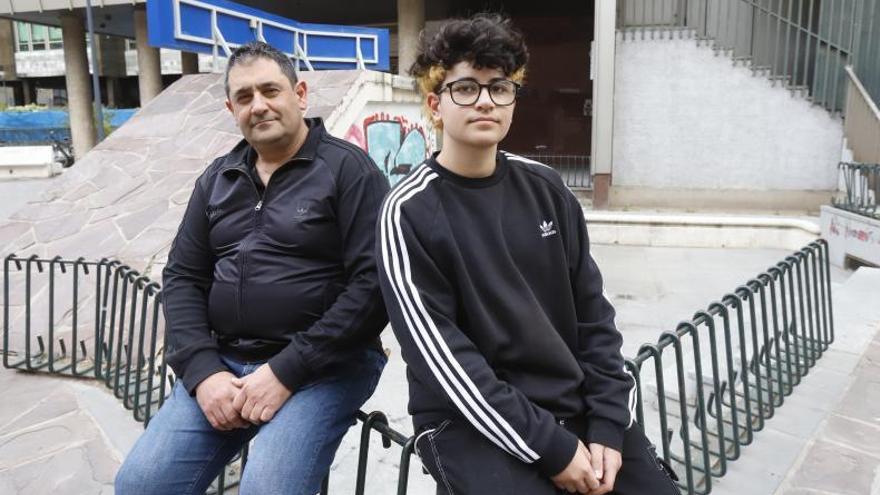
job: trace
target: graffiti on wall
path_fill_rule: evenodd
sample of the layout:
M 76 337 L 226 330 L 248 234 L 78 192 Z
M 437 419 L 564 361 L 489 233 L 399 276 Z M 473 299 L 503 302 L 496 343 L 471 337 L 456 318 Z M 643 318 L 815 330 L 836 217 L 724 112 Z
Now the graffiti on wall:
M 431 150 L 429 135 L 422 123 L 412 121 L 403 115 L 393 115 L 383 112 L 376 112 L 351 125 L 345 135 L 346 140 L 359 146 L 366 151 L 388 178 L 392 186 L 396 184 L 427 157 Z
M 850 239 L 870 245 L 873 244 L 880 246 L 880 230 L 875 230 L 870 227 L 863 224 L 857 225 L 854 221 L 852 224 L 846 219 L 840 220 L 835 215 L 831 220 L 829 231 L 832 236 L 838 237 L 842 235 L 846 239 Z

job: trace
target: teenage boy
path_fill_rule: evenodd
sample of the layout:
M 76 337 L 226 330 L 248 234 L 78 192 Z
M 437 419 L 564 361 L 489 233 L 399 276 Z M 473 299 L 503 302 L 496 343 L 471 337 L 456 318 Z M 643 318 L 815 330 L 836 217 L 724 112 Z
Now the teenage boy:
M 639 495 L 680 493 L 639 427 L 633 424 L 634 380 L 626 371 L 620 350 L 622 338 L 614 323 L 614 310 L 603 294 L 603 280 L 591 255 L 582 208 L 554 170 L 539 163 L 497 150 L 508 131 L 528 56 L 522 37 L 504 18 L 487 14 L 446 23 L 432 39 L 423 38 L 421 53 L 411 70 L 424 94 L 427 111 L 443 135 L 443 149 L 414 170 L 385 199 L 377 230 L 380 282 L 393 327 L 408 366 L 410 409 L 417 434 L 416 449 L 438 485 L 438 494 L 512 494 L 545 495 L 563 493 Z
M 386 361 L 377 337 L 388 321 L 379 291 L 374 254 L 376 217 L 389 184 L 364 151 L 327 133 L 321 120 L 303 118 L 307 105 L 307 84 L 298 80 L 292 62 L 282 52 L 262 42 L 250 42 L 232 52 L 226 71 L 226 105 L 245 138 L 229 153 L 216 159 L 197 181 L 164 271 L 163 305 L 165 310 L 167 359 L 178 379 L 170 396 L 141 436 L 116 475 L 116 494 L 202 494 L 232 457 L 254 439 L 238 490 L 243 495 L 313 495 L 318 492 L 343 435 L 355 421 L 357 411 L 373 392 Z

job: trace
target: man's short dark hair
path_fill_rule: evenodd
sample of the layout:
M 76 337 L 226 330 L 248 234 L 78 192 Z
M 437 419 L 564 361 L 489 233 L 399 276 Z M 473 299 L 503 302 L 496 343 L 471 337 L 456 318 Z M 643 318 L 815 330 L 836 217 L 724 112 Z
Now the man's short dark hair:
M 229 72 L 234 66 L 251 62 L 254 58 L 264 58 L 274 61 L 291 83 L 291 87 L 295 86 L 298 80 L 295 67 L 289 57 L 277 49 L 266 43 L 261 41 L 251 41 L 240 46 L 233 51 L 229 57 L 224 79 L 224 83 L 226 94 L 229 97 Z
M 522 34 L 514 27 L 509 19 L 498 14 L 482 13 L 467 19 L 458 19 L 450 21 L 443 25 L 435 35 L 428 37 L 423 33 L 420 42 L 420 53 L 410 70 L 410 74 L 418 80 L 423 92 L 435 91 L 442 81 L 442 77 L 437 81 L 438 73 L 444 73 L 459 62 L 468 62 L 478 69 L 485 68 L 500 69 L 506 76 L 522 79 L 528 58 L 528 53 Z

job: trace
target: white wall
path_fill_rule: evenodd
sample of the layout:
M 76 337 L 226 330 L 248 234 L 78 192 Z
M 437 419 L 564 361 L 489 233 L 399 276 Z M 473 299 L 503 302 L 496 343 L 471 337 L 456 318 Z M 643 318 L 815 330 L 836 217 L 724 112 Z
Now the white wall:
M 725 189 L 759 191 L 832 190 L 838 185 L 836 165 L 840 156 L 843 134 L 841 119 L 782 88 L 760 74 L 753 76 L 750 68 L 734 64 L 730 58 L 690 39 L 623 40 L 618 36 L 616 62 L 613 185 L 618 186 L 689 189 Z
M 53 49 L 27 52 L 15 52 L 16 69 L 18 77 L 50 77 L 61 76 L 65 74 L 63 54 L 63 49 Z M 161 70 L 162 74 L 181 74 L 180 51 L 161 48 L 160 52 Z M 136 76 L 138 71 L 136 50 L 124 50 L 125 64 L 125 75 L 130 76 Z M 213 59 L 212 55 L 198 54 L 200 72 L 211 72 L 213 65 Z M 225 68 L 227 58 L 219 57 L 220 69 Z M 91 50 L 87 48 L 87 56 L 89 60 L 89 70 L 91 70 Z

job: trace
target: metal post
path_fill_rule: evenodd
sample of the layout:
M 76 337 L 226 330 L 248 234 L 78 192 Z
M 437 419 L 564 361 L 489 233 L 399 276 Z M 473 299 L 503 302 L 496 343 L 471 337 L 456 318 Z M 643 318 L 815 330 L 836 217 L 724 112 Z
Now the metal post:
M 92 81 L 95 109 L 97 138 L 99 142 L 104 139 L 103 116 L 101 100 L 101 94 L 98 71 L 98 52 L 93 24 L 93 15 L 92 11 L 91 0 L 86 0 L 87 26 L 91 49 Z
M 804 66 L 804 85 L 808 87 L 808 94 L 814 103 L 816 100 L 816 93 L 817 69 L 816 64 L 813 59 L 817 59 L 819 47 L 818 42 L 818 34 L 814 33 L 812 28 L 813 22 L 814 0 L 809 0 L 807 25 L 806 30 L 807 30 L 805 47 Z M 815 49 L 811 52 L 811 48 L 815 43 Z M 812 62 L 812 72 L 809 70 Z
M 800 61 L 799 54 L 800 56 L 800 40 L 802 36 L 803 6 L 803 2 L 797 2 L 797 20 L 795 26 L 795 33 L 793 61 L 791 88 L 793 92 L 796 87 L 800 86 L 798 76 L 798 69 Z M 803 63 L 806 64 L 806 59 Z

